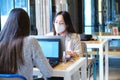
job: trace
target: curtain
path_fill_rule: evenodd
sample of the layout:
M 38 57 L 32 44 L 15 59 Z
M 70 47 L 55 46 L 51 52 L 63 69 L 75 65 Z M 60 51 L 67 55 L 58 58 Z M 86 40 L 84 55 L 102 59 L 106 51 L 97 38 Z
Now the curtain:
M 47 33 L 48 32 L 50 32 L 50 10 L 51 4 L 50 6 L 51 0 L 35 0 L 36 8 L 36 26 L 38 31 L 38 35 L 43 35 Z

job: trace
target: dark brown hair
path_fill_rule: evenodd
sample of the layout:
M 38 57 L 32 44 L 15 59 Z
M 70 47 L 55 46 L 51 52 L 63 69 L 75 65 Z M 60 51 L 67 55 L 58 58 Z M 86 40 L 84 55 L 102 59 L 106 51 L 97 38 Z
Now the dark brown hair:
M 23 41 L 24 37 L 28 36 L 30 32 L 30 24 L 29 17 L 26 11 L 20 8 L 14 8 L 16 9 L 12 9 L 5 24 L 3 29 L 2 30 L 0 34 L 0 73 L 17 73 L 17 71 L 21 64 L 22 65 L 24 64 L 24 60 L 22 52 Z
M 53 21 L 53 32 L 55 36 L 56 34 L 56 33 L 54 25 L 55 20 L 58 15 L 62 15 L 65 22 L 67 28 L 66 28 L 68 33 L 75 33 L 75 31 L 73 27 L 73 26 L 69 13 L 66 11 L 61 11 L 57 13 Z

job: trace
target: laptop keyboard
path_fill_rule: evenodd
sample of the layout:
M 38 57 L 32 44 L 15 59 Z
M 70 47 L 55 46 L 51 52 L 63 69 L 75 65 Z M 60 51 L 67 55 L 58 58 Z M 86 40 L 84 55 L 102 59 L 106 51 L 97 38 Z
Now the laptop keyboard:
M 49 62 L 52 67 L 56 66 L 59 62 L 54 60 L 55 61 L 51 60 Z

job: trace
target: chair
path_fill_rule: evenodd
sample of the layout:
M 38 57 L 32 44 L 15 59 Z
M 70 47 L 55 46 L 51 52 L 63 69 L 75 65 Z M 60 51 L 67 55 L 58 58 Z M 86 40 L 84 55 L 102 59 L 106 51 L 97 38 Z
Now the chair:
M 0 74 L 0 80 L 27 80 L 24 76 L 17 74 Z
M 82 50 L 83 56 L 86 57 L 87 63 L 87 70 L 88 80 L 90 80 L 91 75 L 93 75 L 94 80 L 96 80 L 96 59 L 94 58 L 88 58 L 88 55 L 86 43 L 82 42 L 81 43 L 82 48 L 81 46 Z M 93 73 L 91 73 L 91 69 L 93 68 Z

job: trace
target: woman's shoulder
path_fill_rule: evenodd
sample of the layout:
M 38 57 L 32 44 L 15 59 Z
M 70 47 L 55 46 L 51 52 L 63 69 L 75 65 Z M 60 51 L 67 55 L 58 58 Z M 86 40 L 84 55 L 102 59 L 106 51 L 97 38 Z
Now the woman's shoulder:
M 29 37 L 25 37 L 24 40 L 24 48 L 30 48 L 32 49 L 37 48 L 35 49 L 39 48 L 39 45 L 37 39 L 31 36 L 27 36 Z
M 37 41 L 37 39 L 35 39 L 35 38 L 31 36 L 28 36 L 24 38 L 24 42 L 27 43 L 32 43 Z
M 80 36 L 80 34 L 76 33 L 68 33 L 68 35 L 72 38 L 79 38 Z

